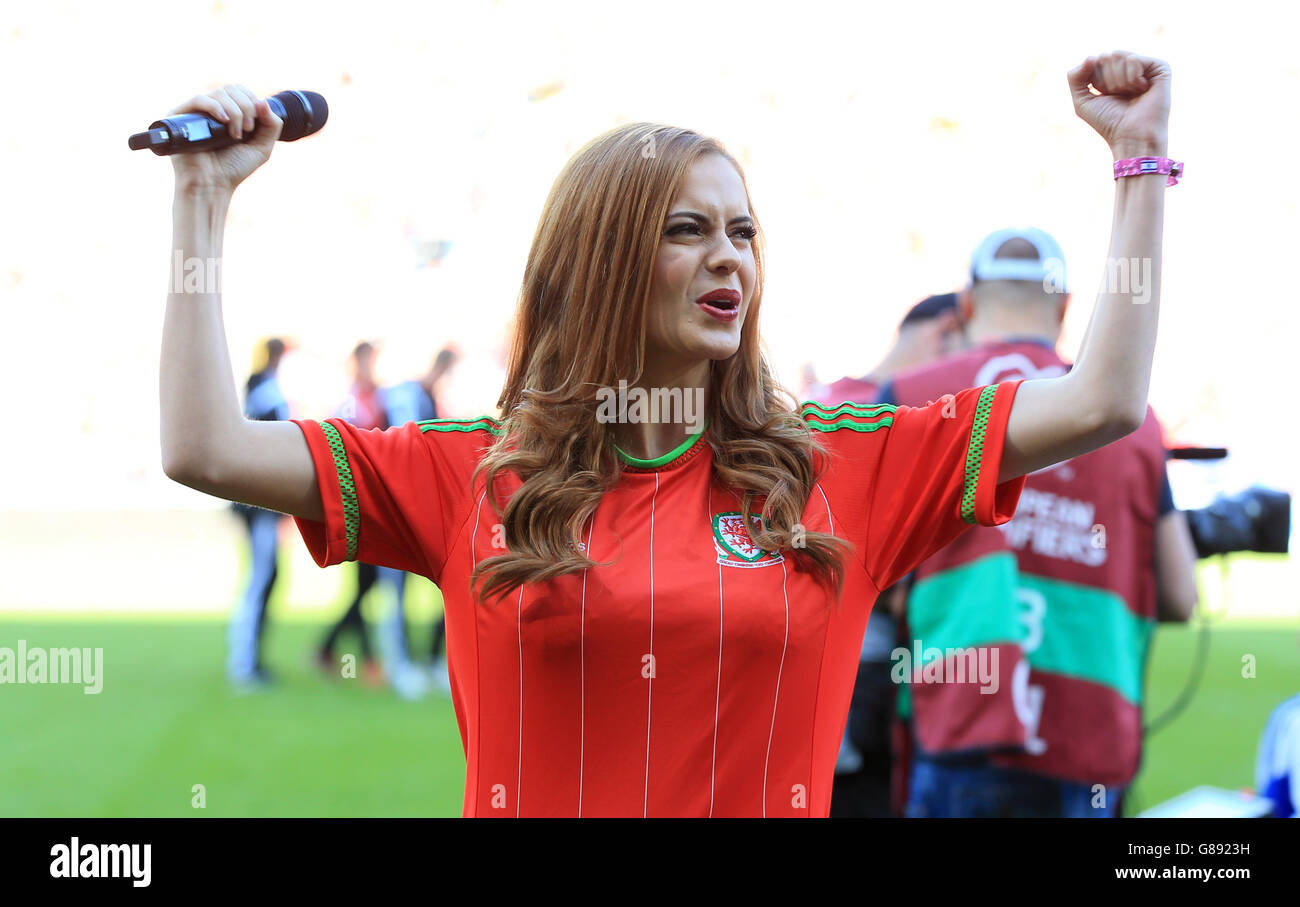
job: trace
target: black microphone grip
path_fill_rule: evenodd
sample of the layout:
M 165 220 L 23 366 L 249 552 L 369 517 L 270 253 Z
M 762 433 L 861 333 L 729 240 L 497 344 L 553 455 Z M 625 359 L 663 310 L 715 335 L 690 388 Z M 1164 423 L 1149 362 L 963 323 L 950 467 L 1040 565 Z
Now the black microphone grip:
M 226 124 L 206 114 L 200 113 L 184 113 L 163 118 L 150 124 L 148 131 L 130 136 L 128 144 L 132 150 L 148 149 L 160 156 L 182 153 L 215 150 L 249 139 L 249 134 L 238 140 L 230 134 Z M 314 92 L 283 91 L 266 99 L 270 108 L 284 123 L 280 141 L 294 141 L 317 131 L 326 123 L 328 108 L 322 96 Z

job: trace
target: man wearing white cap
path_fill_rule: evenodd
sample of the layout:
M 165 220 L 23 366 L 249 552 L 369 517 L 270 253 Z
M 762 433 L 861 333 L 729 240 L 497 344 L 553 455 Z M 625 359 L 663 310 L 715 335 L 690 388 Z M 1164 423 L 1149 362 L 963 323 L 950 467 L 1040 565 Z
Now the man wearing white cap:
M 913 650 L 923 653 L 908 675 L 916 750 L 907 813 L 912 816 L 1116 816 L 1122 794 L 1139 768 L 1142 733 L 1142 678 L 1155 620 L 1187 620 L 1195 605 L 1194 550 L 1185 519 L 1172 505 L 1161 428 L 1150 410 L 1139 430 L 1108 446 L 1030 474 L 1016 518 L 997 528 L 976 528 L 919 566 L 906 608 Z M 1055 240 L 1041 229 L 1000 230 L 984 239 L 972 257 L 971 285 L 961 296 L 971 351 L 897 375 L 882 391 L 883 402 L 917 405 L 991 381 L 1061 376 L 1071 368 L 1055 351 L 1068 302 L 1064 254 Z M 1141 262 L 1127 262 L 1110 272 L 1129 280 L 1134 304 L 1140 303 Z M 975 652 L 982 670 L 962 680 L 953 650 Z

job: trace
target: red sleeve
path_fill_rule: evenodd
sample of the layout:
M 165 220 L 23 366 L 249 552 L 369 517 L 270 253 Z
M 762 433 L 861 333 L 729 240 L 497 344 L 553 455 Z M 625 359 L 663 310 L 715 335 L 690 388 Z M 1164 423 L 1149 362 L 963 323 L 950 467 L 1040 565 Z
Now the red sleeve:
M 1009 413 L 1020 381 L 1012 381 L 947 395 L 924 407 L 898 406 L 894 413 L 867 502 L 865 567 L 879 588 L 887 588 L 971 525 L 995 526 L 1011 520 L 1025 482 L 1025 476 L 997 485 Z
M 437 582 L 459 523 L 458 517 L 467 510 L 471 475 L 477 459 L 465 433 L 423 432 L 417 422 L 385 430 L 362 430 L 341 419 L 293 420 L 305 435 L 315 468 L 325 517 L 323 523 L 295 517 L 295 522 L 315 562 L 323 567 L 349 560 L 412 571 Z

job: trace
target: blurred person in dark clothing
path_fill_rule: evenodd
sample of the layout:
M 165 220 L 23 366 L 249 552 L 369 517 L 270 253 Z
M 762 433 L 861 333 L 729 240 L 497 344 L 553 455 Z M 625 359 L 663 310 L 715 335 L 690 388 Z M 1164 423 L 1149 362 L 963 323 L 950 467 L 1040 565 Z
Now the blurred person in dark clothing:
M 411 661 L 405 612 L 405 590 L 408 573 L 394 568 L 378 567 L 378 579 L 394 591 L 394 607 L 388 611 L 381 625 L 381 630 L 386 672 L 390 684 L 405 699 L 415 699 L 424 695 L 432 682 L 442 686 L 441 677 L 445 676 L 445 665 L 439 670 L 445 632 L 445 623 L 441 615 L 434 625 L 431 650 L 431 671 L 427 673 Z M 389 426 L 395 426 L 438 419 L 437 386 L 459 358 L 453 348 L 447 347 L 439 351 L 427 372 L 421 377 L 386 388 L 382 394 Z
M 244 522 L 250 540 L 250 563 L 248 580 L 228 626 L 227 674 L 230 681 L 241 688 L 267 683 L 272 678 L 262 662 L 261 644 L 265 626 L 269 599 L 278 575 L 278 533 L 283 514 L 235 502 L 231 506 Z M 244 412 L 245 418 L 261 421 L 290 419 L 290 410 L 277 378 L 277 370 L 288 347 L 282 338 L 272 337 L 258 345 L 252 372 L 246 382 Z

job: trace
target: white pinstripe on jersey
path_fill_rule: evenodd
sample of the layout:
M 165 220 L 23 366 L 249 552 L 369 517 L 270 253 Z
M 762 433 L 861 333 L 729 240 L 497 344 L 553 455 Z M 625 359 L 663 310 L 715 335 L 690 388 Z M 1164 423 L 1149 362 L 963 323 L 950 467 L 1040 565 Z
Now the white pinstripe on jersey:
M 766 801 L 768 770 L 770 759 L 771 746 L 774 729 L 784 663 L 789 637 L 789 604 L 786 586 L 787 570 L 783 560 L 781 566 L 783 573 L 783 598 L 785 602 L 785 631 L 781 659 L 779 664 L 767 750 L 765 758 L 764 777 L 762 795 L 762 815 L 766 818 Z
M 583 573 L 580 618 L 580 754 L 578 804 L 578 818 L 582 817 L 582 799 L 585 762 L 585 605 L 585 599 L 588 568 L 584 568 Z M 596 515 L 593 511 L 587 535 L 585 554 L 590 560 L 591 556 L 591 542 Z
M 481 507 L 487 490 L 485 486 L 484 491 L 480 495 L 476 508 L 476 512 L 474 529 L 470 536 L 471 542 L 471 561 L 472 567 L 477 566 L 476 545 L 477 530 L 481 513 Z M 479 794 L 478 783 L 480 779 L 478 773 L 475 772 L 476 784 L 474 794 L 474 800 L 477 811 L 477 806 Z M 476 744 L 476 754 L 481 752 Z M 475 679 L 476 686 L 479 684 L 477 675 Z M 476 672 L 478 669 L 478 665 L 476 660 Z
M 655 489 L 652 495 L 649 544 L 650 620 L 650 642 L 649 649 L 650 665 L 647 706 L 647 730 L 645 768 L 645 785 L 643 793 L 643 819 L 648 815 L 648 784 L 653 682 L 656 667 L 654 652 L 654 538 L 655 506 L 659 484 L 659 474 L 655 472 Z
M 719 629 L 719 643 L 717 669 L 717 678 L 715 684 L 715 717 L 710 786 L 710 804 L 709 817 L 713 816 L 713 808 L 716 770 L 717 737 L 720 709 L 720 686 L 722 655 L 723 623 L 723 611 L 722 566 L 720 562 L 717 567 L 718 571 Z M 712 488 L 710 484 L 709 493 L 709 514 L 713 514 L 712 493 Z
M 516 818 L 520 816 L 521 798 L 522 755 L 524 692 L 521 621 L 522 601 L 524 588 L 521 584 L 517 601 L 517 634 L 519 658 L 519 722 L 517 768 L 517 781 L 515 793 L 516 807 Z

